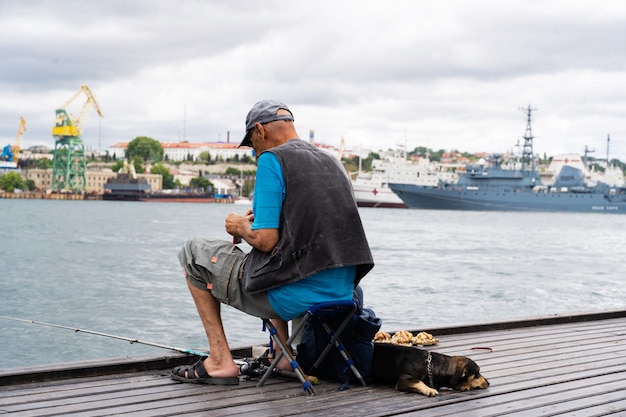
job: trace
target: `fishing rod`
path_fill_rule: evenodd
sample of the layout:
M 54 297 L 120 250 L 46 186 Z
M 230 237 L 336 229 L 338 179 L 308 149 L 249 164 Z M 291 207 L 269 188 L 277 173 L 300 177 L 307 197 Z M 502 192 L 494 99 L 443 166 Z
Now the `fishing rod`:
M 204 357 L 208 357 L 209 353 L 167 345 L 116 335 L 85 329 L 78 328 L 45 322 L 2 315 L 0 315 L 0 319 L 4 319 L 45 326 L 63 329 L 94 335 L 127 341 L 131 344 L 137 343 L 150 346 L 174 351 L 182 353 Z M 264 373 L 264 368 L 257 359 L 251 358 L 244 358 L 242 359 L 234 359 L 235 364 L 239 367 L 241 374 L 256 377 L 260 376 Z M 288 378 L 297 379 L 295 373 L 291 371 L 286 371 L 274 368 L 273 375 L 283 376 Z M 318 383 L 314 377 L 308 377 L 313 379 L 313 383 Z
M 69 330 L 79 333 L 78 332 L 127 341 L 131 344 L 136 343 L 155 347 L 193 355 L 208 357 L 208 353 L 198 351 L 190 349 L 186 349 L 137 339 L 130 338 L 122 336 L 99 332 L 85 329 L 77 328 L 51 323 L 44 322 L 1 315 L 0 318 L 10 320 L 58 328 Z

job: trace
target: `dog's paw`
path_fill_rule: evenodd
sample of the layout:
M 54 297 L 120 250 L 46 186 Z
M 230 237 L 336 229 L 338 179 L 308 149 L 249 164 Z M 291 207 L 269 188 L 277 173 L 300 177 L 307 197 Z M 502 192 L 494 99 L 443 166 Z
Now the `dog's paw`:
M 425 396 L 433 397 L 438 395 L 438 391 L 435 389 L 430 387 L 421 380 L 417 378 L 411 376 L 407 374 L 403 374 L 399 376 L 399 377 L 395 388 L 400 391 L 413 392 L 421 394 Z

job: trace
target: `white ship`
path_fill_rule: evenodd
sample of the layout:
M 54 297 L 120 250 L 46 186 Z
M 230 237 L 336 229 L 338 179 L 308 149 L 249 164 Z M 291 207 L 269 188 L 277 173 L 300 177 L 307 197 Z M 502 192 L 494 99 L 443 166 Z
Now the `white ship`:
M 406 153 L 388 155 L 384 159 L 372 161 L 372 172 L 360 172 L 352 182 L 356 200 L 359 207 L 372 207 L 403 208 L 407 207 L 401 199 L 388 187 L 388 183 L 400 183 L 435 186 L 440 180 L 449 181 L 455 181 L 458 177 L 454 172 L 458 166 L 434 163 L 427 158 L 421 158 L 416 163 L 406 159 Z

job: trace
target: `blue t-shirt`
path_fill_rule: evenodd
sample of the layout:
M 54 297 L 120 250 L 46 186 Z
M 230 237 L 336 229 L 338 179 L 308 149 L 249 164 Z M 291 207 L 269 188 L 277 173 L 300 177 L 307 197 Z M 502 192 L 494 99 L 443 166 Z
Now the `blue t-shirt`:
M 267 291 L 269 301 L 273 309 L 285 320 L 291 320 L 300 316 L 311 306 L 320 302 L 347 300 L 351 299 L 354 286 L 354 280 L 356 273 L 356 266 L 331 269 L 318 273 L 301 280 L 272 289 Z M 254 221 L 252 225 L 252 230 L 268 228 L 278 229 L 283 202 L 285 195 L 285 184 L 281 165 L 275 155 L 270 152 L 264 152 L 258 157 L 255 190 L 253 203 Z

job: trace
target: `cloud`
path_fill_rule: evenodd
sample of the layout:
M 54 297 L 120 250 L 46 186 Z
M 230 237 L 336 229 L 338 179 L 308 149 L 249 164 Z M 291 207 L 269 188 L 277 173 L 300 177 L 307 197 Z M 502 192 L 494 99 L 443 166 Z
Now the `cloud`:
M 100 120 L 92 114 L 82 137 L 88 146 L 105 145 L 143 135 L 164 141 L 186 140 L 195 141 L 238 140 L 243 133 L 245 113 L 260 98 L 278 97 L 291 106 L 302 138 L 314 128 L 317 140 L 337 146 L 343 136 L 348 148 L 384 149 L 406 142 L 409 148 L 422 147 L 501 152 L 512 148 L 524 132 L 527 120 L 519 108 L 530 104 L 537 109 L 534 122 L 535 153 L 583 152 L 586 144 L 605 154 L 606 136 L 611 133 L 611 154 L 626 162 L 626 130 L 622 123 L 626 102 L 620 87 L 626 79 L 626 3 L 605 0 L 575 2 L 465 1 L 303 1 L 295 2 L 263 1 L 122 1 L 92 2 L 62 1 L 0 2 L 0 22 L 2 26 L 0 80 L 0 140 L 10 143 L 23 113 L 29 125 L 23 144 L 54 144 L 50 134 L 55 109 L 86 83 L 94 91 L 105 118 Z

